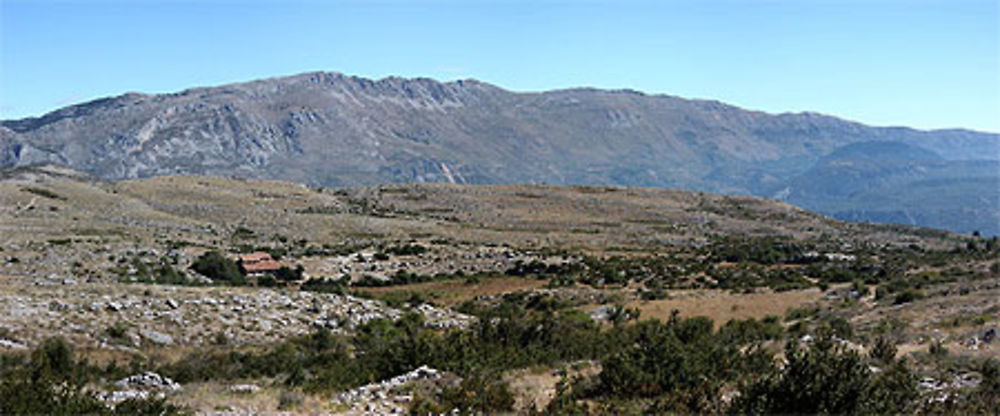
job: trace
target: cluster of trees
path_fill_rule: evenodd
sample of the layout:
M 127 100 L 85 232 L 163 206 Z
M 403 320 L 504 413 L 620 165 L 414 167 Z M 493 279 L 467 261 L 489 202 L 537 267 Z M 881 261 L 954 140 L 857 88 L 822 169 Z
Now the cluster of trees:
M 813 341 L 800 342 L 801 333 L 787 333 L 779 319 L 732 321 L 715 330 L 713 322 L 705 318 L 681 318 L 675 315 L 665 322 L 655 320 L 627 323 L 638 318 L 631 315 L 612 326 L 601 326 L 586 315 L 554 299 L 511 295 L 496 303 L 467 303 L 462 309 L 481 318 L 468 330 L 439 331 L 426 328 L 420 314 L 409 314 L 396 321 L 374 320 L 358 328 L 354 336 L 340 336 L 322 331 L 288 341 L 264 352 L 223 351 L 195 354 L 157 370 L 179 381 L 268 377 L 286 385 L 312 392 L 333 392 L 388 378 L 425 364 L 461 376 L 463 383 L 419 396 L 413 407 L 419 412 L 446 412 L 457 408 L 465 411 L 500 412 L 513 410 L 512 395 L 501 374 L 509 370 L 537 366 L 555 366 L 585 360 L 599 361 L 602 370 L 593 376 L 564 380 L 550 408 L 536 410 L 561 414 L 708 413 L 770 414 L 833 413 L 904 413 L 943 408 L 919 398 L 916 377 L 907 361 L 898 359 L 892 343 L 882 339 L 873 343 L 867 356 L 858 353 L 841 340 L 854 336 L 847 321 L 799 312 L 787 318 L 814 322 L 798 329 L 815 335 Z M 947 409 L 985 410 L 989 399 L 997 397 L 995 364 L 983 366 L 984 388 L 955 397 Z M 778 358 L 768 344 L 785 340 L 784 365 L 776 365 Z
M 345 279 L 319 278 L 314 278 L 307 280 L 300 286 L 300 290 L 323 293 L 331 293 L 341 295 L 346 293 L 345 287 L 346 285 Z
M 366 287 L 379 287 L 401 285 L 426 282 L 450 278 L 450 276 L 445 274 L 431 275 L 415 273 L 403 270 L 399 270 L 387 279 L 379 279 L 366 275 L 359 280 L 351 283 L 351 286 Z
M 395 245 L 387 247 L 384 251 L 386 253 L 399 256 L 410 255 L 419 255 L 427 252 L 429 250 L 425 246 L 417 244 L 403 244 L 399 245 Z
M 698 287 L 745 291 L 760 287 L 767 287 L 777 291 L 800 289 L 817 286 L 825 290 L 830 284 L 857 282 L 878 287 L 880 297 L 892 295 L 895 303 L 903 303 L 921 298 L 923 286 L 954 281 L 961 278 L 975 279 L 1000 272 L 1000 246 L 995 239 L 972 239 L 966 245 L 944 250 L 924 249 L 918 246 L 902 247 L 858 247 L 849 251 L 855 258 L 833 261 L 821 256 L 807 256 L 810 251 L 838 251 L 830 243 L 821 241 L 798 242 L 785 238 L 765 237 L 725 236 L 713 238 L 710 243 L 701 248 L 664 255 L 640 256 L 583 256 L 579 262 L 563 264 L 547 264 L 541 261 L 519 262 L 504 273 L 511 276 L 531 276 L 550 279 L 550 286 L 557 287 L 580 283 L 596 286 L 641 283 L 645 288 L 643 296 L 647 298 L 661 298 L 664 290 Z M 942 272 L 911 276 L 914 271 L 929 268 L 944 268 Z M 979 270 L 969 264 L 987 261 L 988 270 Z M 692 280 L 689 276 L 705 276 Z
M 903 303 L 923 297 L 922 286 L 948 281 L 944 278 L 915 280 L 903 288 L 901 282 L 910 282 L 907 271 L 924 268 L 967 263 L 971 260 L 993 260 L 993 269 L 1000 270 L 1000 248 L 995 239 L 972 239 L 966 246 L 948 250 L 926 250 L 918 246 L 906 247 L 860 247 L 852 250 L 857 259 L 850 261 L 827 261 L 820 257 L 805 257 L 808 251 L 821 251 L 830 244 L 819 241 L 800 242 L 774 237 L 724 236 L 713 238 L 708 245 L 691 251 L 651 256 L 582 256 L 579 262 L 549 264 L 540 261 L 520 262 L 504 271 L 505 275 L 548 278 L 552 287 L 582 283 L 596 286 L 641 283 L 646 289 L 643 295 L 648 298 L 663 298 L 664 290 L 695 287 L 716 288 L 744 291 L 759 287 L 767 287 L 776 290 L 791 290 L 819 286 L 822 290 L 834 283 L 857 282 L 878 287 L 879 299 L 894 295 L 893 302 Z M 191 268 L 221 284 L 241 285 L 247 283 L 236 264 L 218 252 L 208 252 L 195 262 Z M 387 280 L 368 278 L 352 284 L 363 287 L 388 286 L 467 277 L 458 273 L 429 275 L 400 271 Z M 419 255 L 429 250 L 420 244 L 400 244 L 386 247 L 376 253 L 380 259 L 388 259 L 390 255 Z M 146 272 L 149 277 L 141 281 L 185 284 L 169 266 Z M 286 280 L 297 280 L 301 272 L 294 269 L 283 269 L 274 280 L 266 279 L 261 283 L 274 285 Z M 342 292 L 336 284 L 311 285 L 310 289 Z M 973 272 L 953 267 L 945 276 L 952 279 L 959 275 Z M 467 278 L 471 282 L 478 281 L 482 276 Z M 687 277 L 699 275 L 706 277 L 693 280 Z M 795 267 L 772 267 L 779 264 L 790 265 Z
M 124 373 L 114 366 L 102 368 L 76 359 L 72 346 L 63 340 L 55 338 L 46 340 L 28 354 L 0 354 L 0 414 L 36 415 L 47 414 L 135 415 L 140 414 L 170 415 L 186 413 L 184 409 L 169 403 L 164 398 L 132 399 L 113 405 L 100 399 L 95 392 L 86 387 L 106 377 L 121 377 Z
M 433 395 L 420 397 L 418 407 L 425 410 L 458 408 L 486 412 L 509 411 L 513 405 L 512 395 L 499 376 L 503 371 L 537 365 L 553 365 L 557 363 L 597 357 L 611 346 L 610 339 L 602 336 L 601 328 L 586 315 L 574 310 L 555 310 L 542 306 L 528 309 L 516 302 L 504 302 L 498 305 L 482 308 L 479 324 L 468 330 L 435 331 L 424 326 L 422 314 L 410 313 L 396 321 L 375 320 L 360 326 L 352 337 L 334 335 L 324 330 L 280 344 L 266 351 L 250 352 L 232 351 L 196 352 L 177 362 L 161 367 L 157 371 L 181 382 L 208 380 L 231 380 L 262 377 L 276 378 L 288 386 L 314 392 L 333 392 L 392 377 L 424 365 L 459 374 L 464 380 L 460 386 L 445 389 Z
M 411 313 L 396 321 L 374 320 L 358 327 L 353 337 L 337 336 L 322 330 L 305 337 L 290 340 L 264 352 L 220 352 L 215 354 L 195 353 L 183 360 L 160 369 L 165 374 L 179 381 L 268 377 L 282 377 L 286 383 L 315 391 L 335 391 L 391 377 L 423 365 L 467 375 L 594 357 L 603 342 L 599 326 L 583 313 L 572 310 L 526 310 L 508 301 L 500 305 L 482 310 L 482 320 L 473 329 L 442 332 L 426 328 L 421 314 Z
M 564 380 L 549 408 L 537 410 L 555 414 L 715 413 L 762 414 L 841 413 L 990 412 L 1000 399 L 1000 366 L 990 360 L 978 367 L 983 380 L 979 388 L 954 394 L 948 400 L 930 402 L 920 398 L 916 377 L 907 361 L 898 359 L 892 343 L 879 338 L 866 356 L 844 346 L 855 335 L 848 321 L 813 309 L 792 310 L 785 319 L 788 329 L 777 319 L 733 321 L 716 329 L 712 321 L 702 318 L 636 321 L 638 314 L 623 310 L 611 325 L 601 325 L 556 297 L 512 294 L 494 302 L 468 302 L 457 309 L 480 318 L 470 329 L 441 331 L 426 328 L 421 314 L 410 313 L 397 320 L 373 320 L 359 327 L 351 337 L 322 330 L 265 349 L 198 351 L 155 370 L 182 382 L 268 378 L 292 388 L 313 392 L 338 391 L 392 377 L 424 364 L 459 375 L 464 381 L 416 399 L 413 411 L 441 413 L 456 409 L 479 412 L 513 411 L 513 396 L 501 377 L 506 371 L 535 366 L 555 366 L 585 360 L 601 363 L 597 375 Z M 929 251 L 914 247 L 879 251 L 880 264 L 869 264 L 862 253 L 857 261 L 840 263 L 816 262 L 791 270 L 767 267 L 778 263 L 794 263 L 808 246 L 791 244 L 784 240 L 720 239 L 696 255 L 633 257 L 583 258 L 581 262 L 555 265 L 538 262 L 518 263 L 505 274 L 516 276 L 537 276 L 598 285 L 643 282 L 657 290 L 691 283 L 681 277 L 702 272 L 712 278 L 712 286 L 737 290 L 765 286 L 780 290 L 808 286 L 804 274 L 824 282 L 853 282 L 859 291 L 875 284 L 878 297 L 904 303 L 922 295 L 924 286 L 955 280 L 955 272 L 931 272 L 903 278 L 907 270 L 996 258 L 997 245 L 980 242 L 953 250 Z M 65 343 L 51 342 L 27 356 L 4 356 L 0 362 L 0 413 L 60 413 L 171 412 L 180 411 L 161 401 L 127 402 L 116 407 L 107 406 L 84 388 L 103 372 L 75 360 Z M 235 262 L 214 250 L 198 258 L 190 268 L 218 282 L 235 285 L 247 283 Z M 386 282 L 359 282 L 358 286 L 403 284 L 458 277 L 454 275 L 427 276 L 401 271 Z M 303 290 L 344 293 L 343 281 L 315 280 L 304 283 Z M 407 245 L 388 252 L 419 255 L 421 246 Z M 286 269 L 278 273 L 281 279 L 297 279 L 302 270 Z M 147 269 L 147 274 L 172 279 L 171 269 Z M 712 266 L 712 260 L 735 263 L 726 267 Z M 800 342 L 803 334 L 814 334 L 812 342 Z M 782 358 L 774 350 L 785 340 Z M 408 303 L 419 303 L 421 299 L 409 296 Z
M 202 285 L 200 281 L 189 279 L 182 271 L 175 268 L 176 260 L 166 257 L 159 258 L 150 262 L 145 260 L 141 256 L 137 256 L 128 261 L 125 257 L 119 258 L 119 266 L 114 269 L 121 277 L 119 282 L 128 283 L 146 283 L 176 285 L 195 286 Z
M 586 315 L 556 300 L 533 296 L 510 295 L 495 303 L 469 303 L 462 309 L 481 318 L 470 329 L 441 331 L 426 328 L 421 314 L 410 313 L 397 320 L 374 320 L 360 326 L 351 337 L 321 330 L 261 350 L 219 349 L 196 351 L 178 361 L 161 365 L 156 371 L 181 382 L 268 378 L 288 388 L 310 392 L 334 392 L 393 377 L 425 364 L 458 375 L 463 382 L 420 394 L 414 401 L 414 412 L 512 412 L 513 396 L 502 375 L 509 370 L 541 366 L 550 367 L 583 361 L 600 362 L 600 371 L 594 375 L 563 380 L 549 408 L 536 411 L 559 414 L 714 413 L 765 414 L 841 413 L 988 412 L 1000 396 L 1000 369 L 994 361 L 981 364 L 982 383 L 978 389 L 957 393 L 945 402 L 929 402 L 918 397 L 917 380 L 907 361 L 898 359 L 892 343 L 881 338 L 871 344 L 867 356 L 857 353 L 840 340 L 852 337 L 850 328 L 835 320 L 815 319 L 812 342 L 801 342 L 797 334 L 787 334 L 778 318 L 733 321 L 716 329 L 708 318 L 681 318 L 675 313 L 668 321 L 638 320 L 634 313 L 610 326 L 601 326 Z M 0 364 L 0 413 L 169 413 L 183 410 L 157 400 L 129 402 L 111 408 L 83 387 L 118 370 L 96 368 L 75 360 L 67 344 L 51 340 L 28 356 L 5 356 Z M 777 358 L 769 345 L 785 339 L 784 365 L 776 365 Z M 819 316 L 809 311 L 794 314 L 788 319 L 811 320 Z
M 247 278 L 242 272 L 237 262 L 217 251 L 209 251 L 198 257 L 191 265 L 191 269 L 207 277 L 216 283 L 225 285 L 240 286 L 248 284 Z M 282 282 L 292 282 L 301 280 L 305 269 L 299 265 L 294 268 L 283 266 L 276 271 L 273 276 L 265 276 L 259 279 L 259 284 L 266 287 L 273 287 Z
M 215 281 L 231 285 L 244 285 L 247 283 L 246 278 L 240 270 L 236 262 L 221 253 L 217 251 L 209 251 L 200 256 L 191 264 L 190 268 L 195 271 Z
M 714 288 L 742 291 L 751 290 L 758 287 L 767 287 L 777 291 L 804 289 L 814 286 L 800 271 L 786 268 L 770 269 L 757 264 L 740 264 L 732 266 L 720 266 L 714 265 L 707 268 L 705 273 L 715 281 Z
M 735 413 L 746 414 L 895 414 L 911 413 L 919 404 L 916 377 L 902 360 L 897 360 L 895 346 L 881 339 L 873 349 L 870 357 L 865 357 L 854 351 L 847 349 L 831 335 L 821 335 L 805 348 L 791 341 L 785 348 L 785 365 L 781 368 L 771 366 L 758 374 L 743 386 L 740 395 L 733 403 L 730 410 Z M 875 373 L 869 369 L 876 364 L 881 371 Z
M 577 263 L 559 264 L 548 264 L 539 260 L 533 260 L 529 262 L 518 260 L 516 263 L 505 271 L 505 275 L 522 277 L 531 276 L 542 278 L 551 277 L 555 277 L 563 275 L 573 275 L 581 273 L 585 270 L 582 265 Z
M 750 262 L 765 265 L 771 265 L 783 263 L 798 263 L 804 261 L 804 254 L 809 250 L 810 246 L 795 242 L 788 238 L 768 237 L 718 236 L 713 239 L 712 243 L 701 250 L 701 254 L 707 256 L 711 261 L 716 262 L 745 263 Z

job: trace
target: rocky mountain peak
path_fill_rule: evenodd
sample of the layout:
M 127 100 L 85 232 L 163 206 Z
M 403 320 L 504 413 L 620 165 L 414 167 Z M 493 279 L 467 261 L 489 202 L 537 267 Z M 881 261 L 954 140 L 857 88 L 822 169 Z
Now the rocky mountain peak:
M 347 186 L 405 182 L 599 184 L 670 187 L 749 195 L 814 195 L 809 192 L 781 192 L 824 159 L 845 146 L 868 142 L 893 143 L 913 149 L 904 159 L 927 152 L 941 156 L 934 166 L 908 168 L 905 182 L 880 177 L 878 183 L 892 184 L 891 192 L 907 192 L 909 180 L 948 180 L 952 189 L 979 189 L 982 183 L 997 183 L 999 135 L 961 130 L 922 131 L 904 128 L 878 128 L 815 113 L 766 114 L 708 100 L 691 100 L 664 95 L 646 95 L 636 91 L 583 88 L 527 93 L 512 92 L 477 80 L 440 82 L 427 78 L 390 77 L 371 79 L 334 72 L 309 73 L 156 95 L 131 93 L 66 107 L 39 117 L 0 122 L 0 167 L 55 163 L 112 180 L 171 174 L 205 174 L 289 180 L 321 186 Z M 807 198 L 789 201 L 830 214 L 838 214 L 830 204 Z M 995 222 L 998 198 L 979 203 L 987 225 Z M 889 209 L 906 211 L 922 209 L 897 200 Z M 887 208 L 870 201 L 853 203 L 875 211 Z M 887 172 L 857 172 L 860 178 Z M 943 225 L 959 231 L 971 226 Z M 933 161 L 918 157 L 913 162 L 926 164 Z M 978 183 L 973 187 L 953 183 Z

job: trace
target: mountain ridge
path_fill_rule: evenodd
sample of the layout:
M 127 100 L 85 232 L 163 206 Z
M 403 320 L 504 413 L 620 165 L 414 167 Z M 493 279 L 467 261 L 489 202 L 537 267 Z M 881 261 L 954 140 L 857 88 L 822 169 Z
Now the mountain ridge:
M 329 75 L 378 83 L 386 81 L 410 81 L 419 82 L 426 81 L 442 84 L 478 84 L 513 94 L 539 94 L 561 92 L 600 92 L 629 94 L 647 97 L 677 99 L 695 103 L 703 103 L 728 107 L 733 109 L 777 117 L 820 117 L 880 129 L 901 129 L 915 132 L 932 133 L 967 133 L 995 135 L 1000 133 L 961 127 L 931 128 L 916 128 L 898 124 L 884 125 L 874 125 L 853 120 L 832 114 L 810 110 L 774 112 L 754 109 L 733 104 L 717 99 L 680 96 L 666 93 L 650 93 L 626 87 L 618 88 L 605 88 L 590 86 L 571 87 L 542 90 L 515 90 L 505 88 L 493 83 L 471 78 L 467 78 L 441 81 L 430 77 L 406 77 L 391 75 L 375 79 L 352 75 L 336 71 L 311 71 L 287 75 L 275 76 L 216 85 L 205 85 L 187 88 L 175 92 L 149 93 L 138 91 L 128 91 L 120 94 L 97 98 L 59 108 L 37 116 L 28 116 L 17 118 L 0 119 L 0 124 L 9 128 L 10 124 L 42 119 L 50 115 L 70 108 L 90 105 L 113 100 L 135 97 L 174 96 L 229 87 L 286 80 L 311 76 L 325 76 Z
M 679 188 L 733 194 L 774 196 L 817 168 L 822 160 L 842 147 L 864 142 L 886 142 L 915 147 L 938 155 L 947 162 L 985 161 L 986 165 L 934 164 L 935 177 L 904 176 L 908 180 L 948 178 L 975 193 L 983 183 L 1000 183 L 1000 173 L 989 170 L 999 159 L 1000 135 L 961 129 L 920 130 L 903 127 L 876 127 L 813 112 L 770 114 L 711 100 L 696 100 L 624 89 L 575 88 L 538 92 L 515 92 L 477 80 L 438 81 L 428 78 L 387 77 L 375 80 L 333 72 L 313 72 L 210 87 L 198 87 L 167 94 L 128 93 L 69 106 L 38 117 L 0 121 L 0 168 L 45 163 L 58 163 L 111 181 L 168 174 L 202 174 L 288 180 L 318 186 L 353 186 L 397 182 L 601 184 Z M 988 216 L 944 225 L 951 231 L 1000 233 L 1000 200 L 974 207 Z M 938 214 L 919 211 L 923 208 L 900 202 L 884 206 L 861 205 L 850 208 L 913 212 L 900 218 L 931 218 Z M 822 196 L 788 201 L 826 214 L 836 214 Z M 895 181 L 896 192 L 904 192 L 908 182 Z M 913 173 L 929 169 L 914 164 Z M 860 178 L 879 171 L 858 172 Z M 948 210 L 969 208 L 944 206 Z

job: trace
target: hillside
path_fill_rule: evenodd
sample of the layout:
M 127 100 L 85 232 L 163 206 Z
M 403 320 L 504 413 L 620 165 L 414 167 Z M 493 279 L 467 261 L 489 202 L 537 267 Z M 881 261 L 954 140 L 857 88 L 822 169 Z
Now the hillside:
M 741 409 L 748 405 L 730 393 L 767 395 L 745 383 L 798 374 L 770 364 L 797 349 L 815 354 L 820 370 L 805 368 L 802 377 L 812 377 L 831 365 L 851 367 L 850 377 L 823 378 L 823 392 L 866 387 L 844 405 L 970 414 L 992 408 L 997 348 L 1000 272 L 998 240 L 903 226 L 841 222 L 772 200 L 660 189 L 601 186 L 402 184 L 327 190 L 288 182 L 179 175 L 109 182 L 60 166 L 9 169 L 0 176 L 0 355 L 4 372 L 0 405 L 8 409 L 51 395 L 55 385 L 78 406 L 111 407 L 122 413 L 168 413 L 163 406 L 179 406 L 197 413 L 376 414 L 474 409 L 487 413 L 546 411 L 559 414 L 558 406 L 585 406 L 592 414 L 659 413 L 663 411 Z M 287 266 L 294 277 L 243 275 L 232 259 L 249 252 L 265 252 Z M 73 371 L 52 370 L 42 356 Z M 943 393 L 958 398 L 953 402 L 936 401 Z M 62 384 L 73 373 L 80 384 Z M 200 266 L 212 259 L 221 269 Z
M 935 153 L 917 147 L 891 142 L 866 142 L 844 146 L 823 158 L 807 171 L 788 181 L 780 196 L 788 202 L 804 207 L 821 210 L 837 218 L 846 220 L 917 224 L 929 227 L 996 234 L 1000 221 L 1000 176 L 997 163 L 985 160 L 945 160 Z
M 474 186 L 446 184 L 410 184 L 331 190 L 282 182 L 190 176 L 168 176 L 108 183 L 64 168 L 49 166 L 8 171 L 1 183 L 3 208 L 2 225 L 7 241 L 23 245 L 58 239 L 76 239 L 106 241 L 145 246 L 183 240 L 193 245 L 214 245 L 241 229 L 253 230 L 252 239 L 266 240 L 276 235 L 294 235 L 317 244 L 338 245 L 349 241 L 426 239 L 431 238 L 474 244 L 502 244 L 539 249 L 571 249 L 600 253 L 611 251 L 651 252 L 673 246 L 699 247 L 718 235 L 739 235 L 824 240 L 849 245 L 884 244 L 900 246 L 911 244 L 945 247 L 955 244 L 956 236 L 934 230 L 884 225 L 841 222 L 779 202 L 752 197 L 738 197 L 651 188 L 519 185 Z
M 16 167 L 44 163 L 57 163 L 110 181 L 173 174 L 211 175 L 284 180 L 325 187 L 359 186 L 399 182 L 437 182 L 483 184 L 578 184 L 664 187 L 782 198 L 818 212 L 856 220 L 885 220 L 967 232 L 1000 233 L 1000 202 L 992 192 L 997 188 L 1000 135 L 962 130 L 921 131 L 904 128 L 879 128 L 812 113 L 771 115 L 713 102 L 619 90 L 576 89 L 520 94 L 474 80 L 443 83 L 428 79 L 389 78 L 372 80 L 333 73 L 307 74 L 157 95 L 131 93 L 59 109 L 42 117 L 3 121 L 0 130 L 0 167 Z M 918 150 L 884 164 L 912 166 L 902 180 L 896 169 L 869 169 L 884 162 L 878 159 L 847 173 L 858 177 L 856 185 L 879 184 L 885 187 L 865 190 L 876 195 L 845 198 L 829 189 L 837 177 L 823 167 L 846 146 L 868 142 L 893 144 Z

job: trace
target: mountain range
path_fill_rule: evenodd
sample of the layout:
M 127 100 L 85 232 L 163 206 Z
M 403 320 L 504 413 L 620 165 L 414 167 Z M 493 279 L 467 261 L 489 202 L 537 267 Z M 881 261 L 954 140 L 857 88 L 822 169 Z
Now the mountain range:
M 42 116 L 0 122 L 0 168 L 48 164 L 62 165 L 112 181 L 169 174 L 199 174 L 287 180 L 328 188 L 404 182 L 592 184 L 663 187 L 760 196 L 782 200 L 841 219 L 902 223 L 967 233 L 1000 234 L 1000 134 L 957 129 L 924 131 L 901 127 L 875 127 L 815 113 L 769 114 L 712 101 L 646 94 L 630 90 L 571 89 L 541 92 L 513 92 L 474 79 L 449 82 L 392 77 L 374 80 L 327 71 L 156 95 L 130 93 L 58 109 Z

